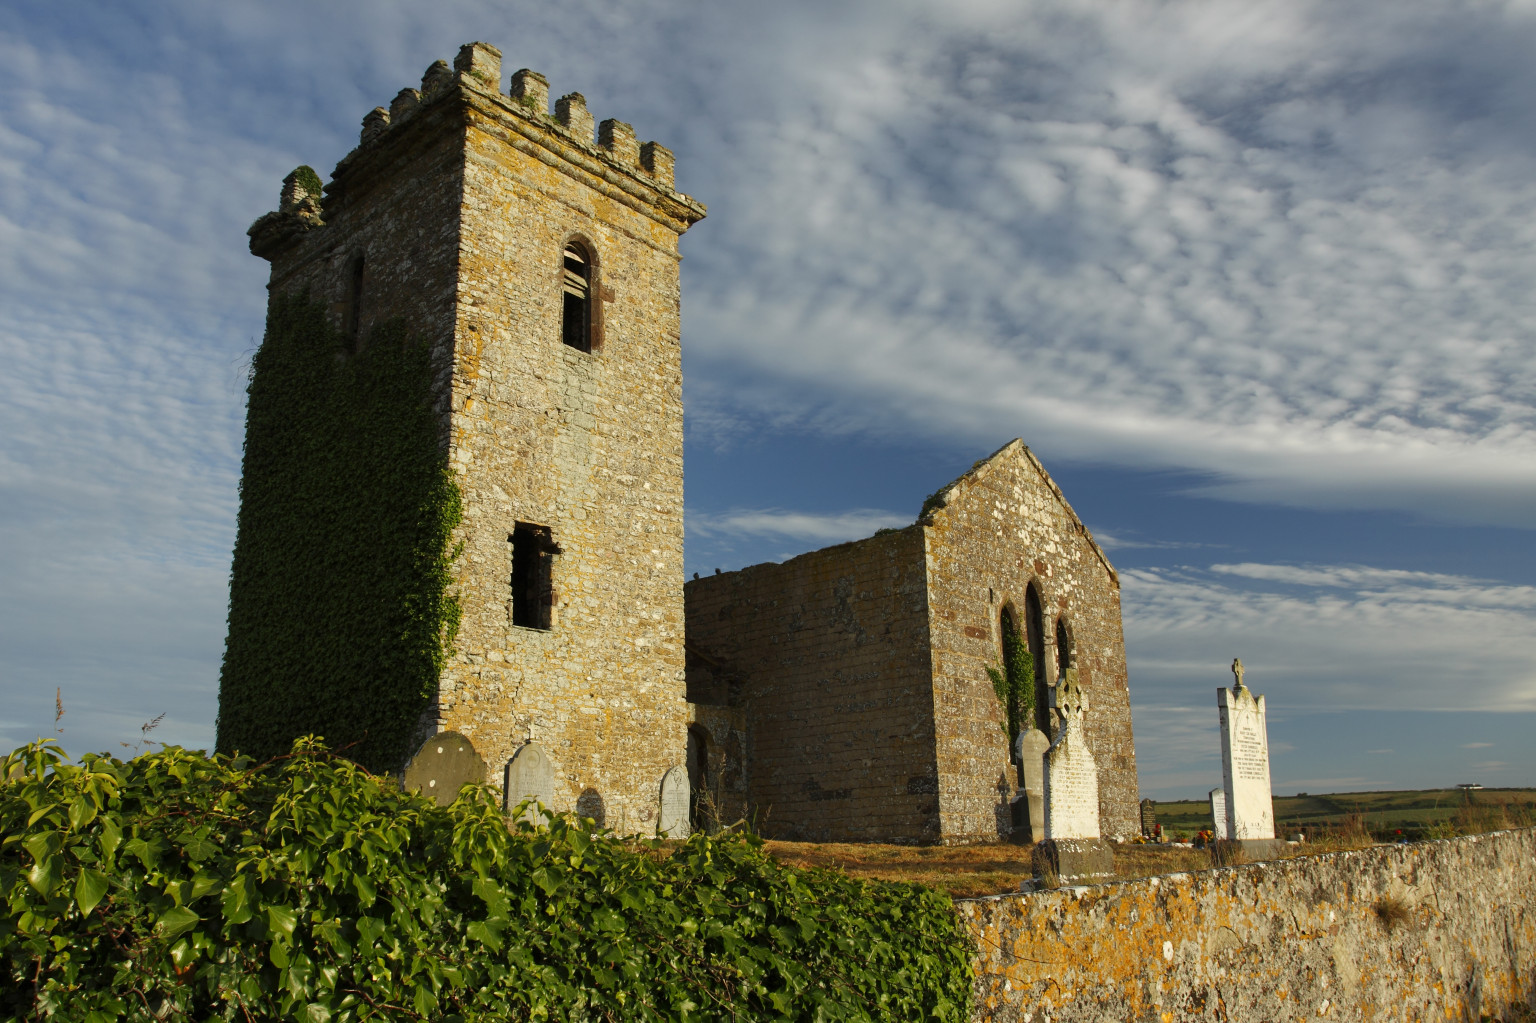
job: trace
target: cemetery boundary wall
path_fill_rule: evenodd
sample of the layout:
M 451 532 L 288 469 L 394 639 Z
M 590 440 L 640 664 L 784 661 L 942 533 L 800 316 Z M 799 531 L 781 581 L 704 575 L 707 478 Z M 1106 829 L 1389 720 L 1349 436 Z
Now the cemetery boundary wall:
M 1505 1017 L 1511 1005 L 1536 1001 L 1536 828 L 1276 861 L 1101 885 L 959 901 L 956 907 L 978 943 L 975 1019 L 991 1022 L 1135 1021 L 1468 1020 Z

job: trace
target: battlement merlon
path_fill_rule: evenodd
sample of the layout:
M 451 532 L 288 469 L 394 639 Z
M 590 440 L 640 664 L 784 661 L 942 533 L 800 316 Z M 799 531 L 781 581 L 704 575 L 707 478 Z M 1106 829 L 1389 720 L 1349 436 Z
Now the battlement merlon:
M 604 119 L 593 139 L 593 119 L 580 92 L 560 97 L 551 115 L 547 79 L 526 68 L 513 73 L 509 94 L 500 93 L 500 50 L 478 41 L 462 46 L 452 68 L 440 59 L 427 68 L 419 90 L 407 88 L 398 93 L 388 108 L 376 107 L 364 116 L 358 146 L 339 161 L 324 194 L 300 210 L 291 195 L 292 183 L 285 180 L 281 209 L 259 218 L 249 229 L 251 252 L 269 260 L 310 231 L 324 226 L 323 208 L 344 201 L 347 190 L 396 166 L 398 153 L 450 126 L 472 123 L 517 148 L 681 234 L 708 214 L 705 205 L 675 189 L 673 153 L 653 140 L 639 144 L 631 126 L 615 119 Z

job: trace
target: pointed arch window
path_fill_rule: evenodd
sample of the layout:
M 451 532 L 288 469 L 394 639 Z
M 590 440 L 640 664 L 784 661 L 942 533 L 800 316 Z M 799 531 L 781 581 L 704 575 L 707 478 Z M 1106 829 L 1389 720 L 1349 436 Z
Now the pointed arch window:
M 1039 696 L 1036 701 L 1036 726 L 1049 734 L 1048 724 L 1047 701 L 1044 697 L 1047 673 L 1044 650 L 1043 614 L 1042 603 L 1037 586 L 1031 581 L 1026 588 L 1024 615 L 1024 631 L 1034 670 L 1035 691 Z
M 1056 642 L 1057 676 L 1058 684 L 1063 680 L 1067 671 L 1073 664 L 1070 632 L 1064 617 L 1058 617 L 1056 625 Z
M 584 352 L 592 351 L 592 335 L 593 261 L 590 251 L 580 243 L 572 242 L 566 246 L 563 255 L 562 284 L 563 300 L 562 325 L 562 340 L 564 344 Z

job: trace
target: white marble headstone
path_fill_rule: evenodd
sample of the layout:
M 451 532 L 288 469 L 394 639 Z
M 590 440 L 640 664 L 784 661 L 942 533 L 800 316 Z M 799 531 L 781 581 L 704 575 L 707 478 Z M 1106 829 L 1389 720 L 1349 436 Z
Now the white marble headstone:
M 1044 775 L 1046 834 L 1047 839 L 1100 839 L 1099 802 L 1096 766 L 1086 740 L 1084 725 L 1089 703 L 1077 680 L 1077 669 L 1069 668 L 1062 684 L 1056 687 L 1056 711 L 1059 721 L 1056 739 L 1044 754 Z
M 1243 669 L 1240 660 L 1234 660 L 1233 671 L 1238 685 L 1218 689 L 1222 741 L 1223 777 L 1228 837 L 1238 840 L 1275 839 L 1264 697 L 1253 693 L 1242 681 Z
M 536 800 L 547 808 L 553 809 L 555 787 L 554 766 L 542 747 L 536 742 L 530 741 L 517 750 L 505 771 L 505 810 L 509 813 L 525 800 Z M 538 823 L 541 819 L 531 806 L 521 818 Z
M 1230 838 L 1226 809 L 1225 792 L 1223 788 L 1215 788 L 1209 791 L 1209 796 L 1213 825 L 1213 837 L 1217 840 L 1224 840 Z
M 658 820 L 658 833 L 661 837 L 679 839 L 688 837 L 691 832 L 690 817 L 691 787 L 686 768 L 675 765 L 664 774 L 660 788 L 660 814 Z

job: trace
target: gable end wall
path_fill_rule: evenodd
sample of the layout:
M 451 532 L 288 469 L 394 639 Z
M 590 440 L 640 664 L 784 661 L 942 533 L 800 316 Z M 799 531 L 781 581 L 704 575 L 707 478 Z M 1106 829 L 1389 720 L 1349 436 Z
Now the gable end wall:
M 1022 625 L 1026 589 L 1033 580 L 1041 595 L 1046 680 L 1053 685 L 1057 677 L 1056 622 L 1065 617 L 1074 642 L 1075 662 L 1090 705 L 1086 727 L 1099 778 L 1101 832 L 1108 838 L 1137 835 L 1137 787 L 1118 582 L 1096 545 L 1027 448 L 1016 440 L 952 486 L 945 505 L 931 514 L 926 528 L 937 745 L 945 841 L 979 841 L 1006 835 L 1007 788 L 1017 783 L 1001 722 L 1001 712 L 985 667 L 1002 665 L 1000 614 L 1010 600 Z

